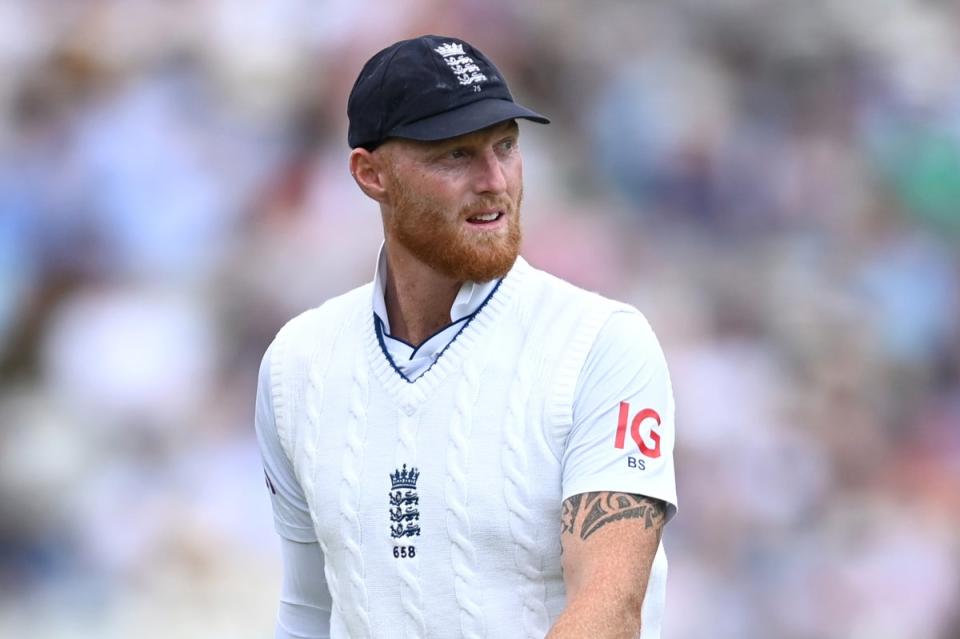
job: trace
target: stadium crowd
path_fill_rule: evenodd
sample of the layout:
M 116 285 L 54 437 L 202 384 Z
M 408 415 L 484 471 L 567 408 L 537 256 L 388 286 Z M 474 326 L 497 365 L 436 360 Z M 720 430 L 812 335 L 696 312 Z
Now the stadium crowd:
M 960 636 L 960 115 L 960 4 L 946 0 L 627 2 L 468 0 L 280 0 L 264 3 L 217 0 L 0 0 L 0 635 L 14 637 L 254 638 L 271 634 L 279 584 L 279 554 L 251 421 L 257 368 L 263 350 L 286 318 L 371 278 L 380 236 L 379 215 L 353 184 L 346 169 L 346 95 L 360 65 L 373 52 L 398 38 L 423 33 L 462 35 L 488 52 L 506 74 L 520 100 L 554 119 L 550 127 L 521 127 L 526 169 L 524 255 L 535 265 L 641 308 L 658 333 L 670 364 L 677 404 L 679 514 L 665 533 L 671 563 L 664 639 L 954 639 Z

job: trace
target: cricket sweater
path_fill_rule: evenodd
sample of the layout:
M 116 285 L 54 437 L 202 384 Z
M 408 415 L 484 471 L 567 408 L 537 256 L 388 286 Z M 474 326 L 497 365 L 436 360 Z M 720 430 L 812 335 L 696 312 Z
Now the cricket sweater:
M 270 392 L 277 434 L 304 494 L 314 532 L 325 557 L 325 579 L 333 601 L 331 636 L 543 637 L 564 606 L 558 525 L 563 498 L 596 489 L 636 492 L 666 500 L 674 509 L 672 402 L 668 380 L 647 380 L 637 392 L 659 389 L 661 454 L 640 472 L 627 470 L 625 453 L 613 445 L 615 424 L 606 432 L 578 432 L 573 412 L 574 387 L 599 330 L 614 313 L 639 314 L 635 309 L 578 289 L 520 261 L 430 368 L 412 382 L 400 375 L 384 352 L 370 307 L 371 285 L 362 287 L 295 318 L 280 332 L 270 351 Z M 658 637 L 667 559 L 659 549 L 644 604 L 644 639 Z M 595 451 L 601 438 L 610 459 L 598 461 Z M 649 374 L 662 376 L 655 365 Z

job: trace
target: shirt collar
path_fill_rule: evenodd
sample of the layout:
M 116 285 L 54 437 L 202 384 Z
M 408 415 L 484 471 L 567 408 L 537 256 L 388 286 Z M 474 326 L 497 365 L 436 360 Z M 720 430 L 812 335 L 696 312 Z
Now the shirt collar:
M 486 282 L 464 282 L 457 294 L 451 307 L 450 316 L 451 323 L 456 322 L 476 312 L 496 286 L 499 280 L 493 280 Z M 385 302 L 385 291 L 387 272 L 387 264 L 385 246 L 384 242 L 379 250 L 373 288 L 373 311 L 379 319 L 382 325 L 384 333 L 390 335 L 390 327 Z

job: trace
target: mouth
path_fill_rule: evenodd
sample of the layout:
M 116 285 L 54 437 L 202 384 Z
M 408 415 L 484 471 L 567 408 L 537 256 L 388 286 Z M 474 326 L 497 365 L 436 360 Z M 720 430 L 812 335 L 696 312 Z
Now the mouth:
M 501 210 L 485 210 L 473 214 L 466 220 L 469 225 L 480 228 L 490 228 L 498 226 L 505 218 L 505 213 Z

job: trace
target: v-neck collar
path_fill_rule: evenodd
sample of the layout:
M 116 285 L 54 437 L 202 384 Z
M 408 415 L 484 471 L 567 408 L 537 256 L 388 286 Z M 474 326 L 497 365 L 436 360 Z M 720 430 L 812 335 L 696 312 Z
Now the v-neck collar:
M 471 315 L 457 335 L 440 353 L 431 367 L 417 378 L 409 380 L 402 375 L 392 362 L 383 343 L 376 314 L 367 310 L 365 326 L 365 349 L 374 374 L 386 390 L 405 412 L 412 415 L 419 406 L 450 373 L 459 369 L 464 359 L 472 354 L 480 343 L 485 341 L 498 320 L 513 302 L 522 282 L 531 268 L 522 257 L 518 257 L 510 272 L 498 283 L 476 311 Z
M 474 314 L 499 284 L 499 279 L 485 282 L 479 282 L 467 281 L 462 284 L 451 306 L 450 315 L 450 323 L 454 324 Z M 378 254 L 373 283 L 372 298 L 373 311 L 380 320 L 381 327 L 387 336 L 392 337 L 385 300 L 386 292 L 387 270 L 388 266 L 386 256 L 385 243 L 382 243 Z
M 419 375 L 412 378 L 403 372 L 394 360 L 385 342 L 390 336 L 386 333 L 383 320 L 377 315 L 374 319 L 379 343 L 384 354 L 390 362 L 396 373 L 409 383 L 413 383 L 432 368 L 447 349 L 455 342 L 461 331 L 465 330 L 473 319 L 483 308 L 499 287 L 502 280 L 497 280 L 487 297 L 481 301 L 474 312 L 445 327 L 426 340 L 418 347 L 414 348 L 414 354 L 420 348 L 430 346 L 429 342 L 435 337 L 448 330 L 456 328 L 456 332 L 451 339 L 444 344 L 435 355 L 431 355 L 433 362 Z M 435 348 L 440 345 L 434 344 Z

